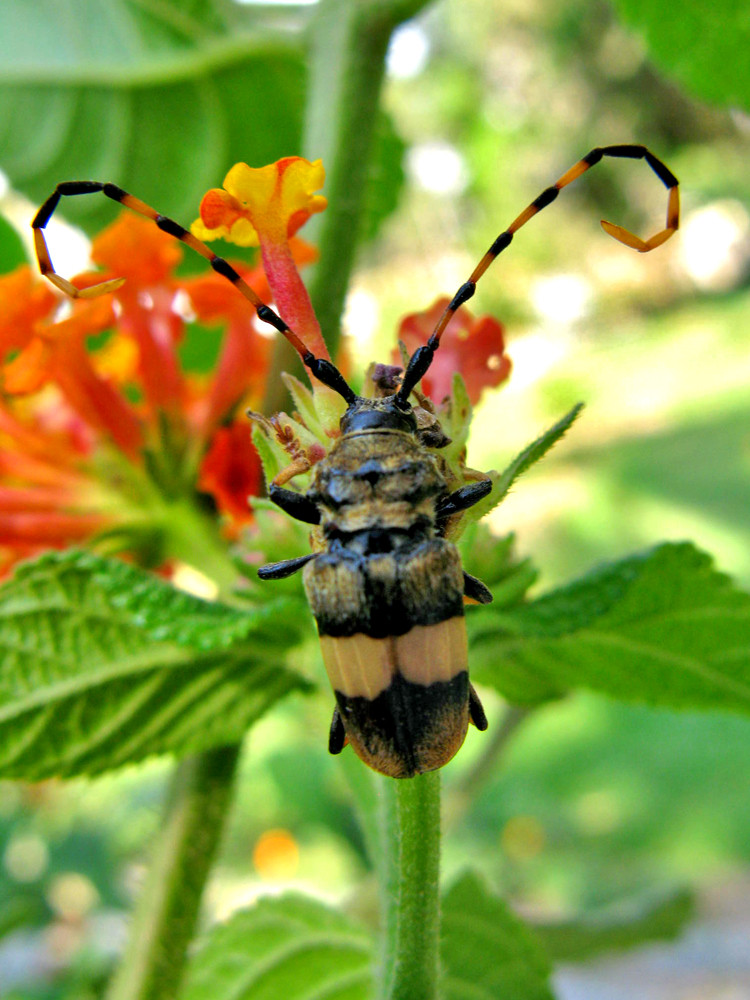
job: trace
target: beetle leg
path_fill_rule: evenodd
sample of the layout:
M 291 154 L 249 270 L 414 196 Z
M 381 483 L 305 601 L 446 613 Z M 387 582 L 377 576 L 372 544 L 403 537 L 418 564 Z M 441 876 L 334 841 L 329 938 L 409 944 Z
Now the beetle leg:
M 469 508 L 489 494 L 493 485 L 491 479 L 487 479 L 468 483 L 447 496 L 437 506 L 437 516 L 442 519 Z
M 329 734 L 329 752 L 333 755 L 340 754 L 347 743 L 347 738 L 340 712 L 337 705 L 334 709 Z
M 315 558 L 316 553 L 310 554 L 264 565 L 258 569 L 257 574 L 261 579 L 266 580 L 283 579 L 293 574 L 303 568 L 311 559 Z
M 475 727 L 480 731 L 485 731 L 488 727 L 488 722 L 481 702 L 471 682 L 469 685 L 469 712 L 470 720 Z
M 273 483 L 269 487 L 268 493 L 269 499 L 277 505 L 286 513 L 292 517 L 303 522 L 316 525 L 320 523 L 320 512 L 316 504 L 306 496 Z
M 272 486 L 282 486 L 296 476 L 308 472 L 311 466 L 310 460 L 303 456 L 300 456 L 292 461 L 289 465 L 277 473 L 272 482 Z
M 464 571 L 463 575 L 464 579 L 464 596 L 476 601 L 481 604 L 490 604 L 493 600 L 493 595 L 487 586 L 480 580 Z

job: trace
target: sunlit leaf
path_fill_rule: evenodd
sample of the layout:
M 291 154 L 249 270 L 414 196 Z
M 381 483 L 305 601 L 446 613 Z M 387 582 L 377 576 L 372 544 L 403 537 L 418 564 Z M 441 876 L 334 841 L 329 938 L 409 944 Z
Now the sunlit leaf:
M 734 587 L 729 578 L 714 569 L 710 557 L 686 543 L 661 545 L 647 552 L 602 567 L 527 604 L 493 614 L 492 608 L 474 617 L 476 661 L 475 677 L 495 687 L 511 700 L 526 703 L 558 696 L 569 690 L 586 687 L 626 701 L 643 702 L 674 708 L 722 708 L 750 712 L 750 596 Z
M 307 688 L 306 682 L 283 667 L 284 648 L 299 638 L 297 603 L 284 601 L 245 611 L 199 600 L 142 571 L 113 560 L 105 560 L 84 552 L 53 553 L 19 567 L 14 577 L 0 589 L 0 773 L 4 777 L 36 778 L 97 772 L 165 752 L 184 754 L 239 741 L 249 726 L 275 702 L 293 690 Z
M 344 915 L 315 900 L 298 895 L 286 895 L 279 898 L 261 899 L 254 907 L 237 913 L 226 923 L 213 929 L 189 968 L 180 1000 L 269 1000 L 276 997 L 285 1000 L 369 1000 L 372 991 L 371 977 L 372 945 L 369 935 Z

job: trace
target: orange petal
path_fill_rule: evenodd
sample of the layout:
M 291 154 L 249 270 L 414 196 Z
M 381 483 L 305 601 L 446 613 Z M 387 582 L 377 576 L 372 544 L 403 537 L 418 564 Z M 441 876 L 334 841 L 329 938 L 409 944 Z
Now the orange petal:
M 92 243 L 92 260 L 112 274 L 125 277 L 130 284 L 146 285 L 158 283 L 171 277 L 174 270 L 183 258 L 181 243 L 157 227 L 154 222 L 128 211 L 122 213 L 117 220 L 101 232 Z
M 50 286 L 33 273 L 30 267 L 24 265 L 12 272 L 0 277 L 0 358 L 6 354 L 8 350 L 24 347 L 33 335 L 35 324 L 50 316 L 59 300 Z

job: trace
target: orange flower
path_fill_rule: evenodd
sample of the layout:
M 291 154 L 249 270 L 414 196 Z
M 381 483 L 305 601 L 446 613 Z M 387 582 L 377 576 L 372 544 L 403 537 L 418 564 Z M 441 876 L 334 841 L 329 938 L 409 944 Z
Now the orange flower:
M 438 403 L 450 395 L 453 372 L 460 372 L 464 379 L 471 403 L 476 404 L 485 388 L 497 387 L 508 378 L 511 368 L 510 358 L 505 354 L 504 329 L 501 323 L 487 315 L 476 319 L 466 307 L 460 307 L 442 337 L 430 369 L 422 381 L 423 392 Z M 407 315 L 401 322 L 398 334 L 410 354 L 426 342 L 449 302 L 448 298 L 440 298 L 427 310 Z M 394 360 L 400 362 L 398 355 L 394 351 Z
M 262 494 L 263 476 L 259 456 L 252 442 L 248 420 L 244 419 L 227 426 L 218 428 L 213 435 L 210 446 L 204 457 L 198 480 L 198 488 L 212 496 L 220 509 L 231 515 L 230 534 L 235 537 L 241 527 L 253 520 L 248 498 Z
M 326 207 L 326 198 L 313 193 L 323 185 L 325 173 L 321 161 L 310 162 L 300 157 L 288 157 L 261 168 L 252 168 L 243 163 L 236 164 L 226 176 L 223 189 L 213 189 L 204 196 L 200 210 L 200 218 L 190 227 L 194 235 L 203 240 L 224 238 L 241 246 L 260 246 L 263 267 L 281 316 L 317 357 L 329 357 L 307 292 L 299 277 L 289 240 L 309 218 Z
M 313 214 L 323 211 L 327 204 L 325 197 L 313 194 L 324 183 L 325 173 L 321 160 L 311 162 L 299 157 L 287 157 L 261 168 L 252 168 L 244 163 L 235 164 L 225 177 L 223 189 L 212 189 L 202 198 L 200 217 L 192 227 L 193 232 L 199 239 L 209 240 L 221 237 L 241 246 L 259 246 L 266 238 L 287 239 L 294 235 Z
M 132 550 L 169 529 L 168 504 L 189 500 L 200 509 L 199 492 L 210 492 L 216 500 L 220 518 L 232 535 L 251 517 L 247 497 L 260 491 L 261 478 L 248 423 L 230 433 L 233 415 L 245 398 L 257 403 L 267 369 L 270 341 L 256 330 L 252 309 L 223 282 L 220 299 L 211 302 L 212 275 L 203 283 L 179 279 L 174 273 L 183 249 L 149 221 L 126 213 L 94 241 L 92 255 L 113 276 L 127 276 L 126 283 L 109 296 L 66 303 L 65 319 L 57 319 L 58 296 L 26 267 L 0 279 L 0 358 L 5 401 L 0 407 L 0 573 L 16 560 L 49 548 L 80 542 L 104 532 Z M 229 321 L 217 370 L 211 378 L 199 378 L 184 371 L 178 351 L 185 335 L 187 295 L 195 293 L 194 311 L 207 321 Z M 102 279 L 101 273 L 80 275 L 75 281 L 81 287 Z M 170 557 L 169 542 L 157 542 L 155 551 Z M 263 275 L 256 271 L 249 280 L 265 285 Z M 180 293 L 186 301 L 178 310 Z

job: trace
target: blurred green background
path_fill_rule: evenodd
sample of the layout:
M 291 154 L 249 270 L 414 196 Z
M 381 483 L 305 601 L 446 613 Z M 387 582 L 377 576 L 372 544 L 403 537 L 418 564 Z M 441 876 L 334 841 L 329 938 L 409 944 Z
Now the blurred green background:
M 593 146 L 632 141 L 647 144 L 680 177 L 683 209 L 681 234 L 647 257 L 611 242 L 596 223 L 606 217 L 646 236 L 662 228 L 666 197 L 660 181 L 640 162 L 603 163 L 528 226 L 483 280 L 472 308 L 503 320 L 515 369 L 507 386 L 483 399 L 476 416 L 469 463 L 478 468 L 499 467 L 579 399 L 588 405 L 569 437 L 522 481 L 490 520 L 498 535 L 515 530 L 519 555 L 532 555 L 541 572 L 537 592 L 606 560 L 665 539 L 692 538 L 745 586 L 750 586 L 750 347 L 750 190 L 747 68 L 722 56 L 736 92 L 700 77 L 701 59 L 680 59 L 679 24 L 666 58 L 648 30 L 625 26 L 612 6 L 592 0 L 440 0 L 395 35 L 389 55 L 380 143 L 371 181 L 366 231 L 344 322 L 355 369 L 389 358 L 399 317 L 454 291 L 492 240 L 529 201 Z M 114 181 L 188 222 L 203 190 L 218 183 L 236 158 L 255 165 L 302 150 L 301 131 L 306 68 L 302 37 L 313 6 L 190 3 L 139 8 L 128 3 L 23 5 L 19 0 L 0 15 L 0 52 L 0 165 L 10 182 L 0 207 L 8 221 L 24 224 L 57 181 L 83 175 Z M 586 911 L 675 885 L 722 886 L 749 879 L 750 846 L 750 727 L 744 719 L 718 714 L 677 714 L 617 704 L 583 694 L 540 710 L 524 722 L 491 775 L 467 798 L 466 783 L 488 737 L 474 733 L 445 774 L 447 875 L 471 863 L 527 910 L 546 915 Z M 98 996 L 157 829 L 168 762 L 156 762 L 93 781 L 0 787 L 0 996 L 83 999 Z M 305 700 L 295 697 L 256 727 L 248 742 L 238 800 L 209 894 L 207 920 L 279 885 L 299 885 L 371 911 L 375 901 L 350 786 L 366 779 L 357 761 L 330 758 L 324 750 L 331 702 L 320 668 L 321 695 Z M 112 217 L 113 208 L 94 199 L 72 206 L 69 218 L 91 233 Z M 0 233 L 0 261 L 10 269 L 25 251 L 6 224 Z M 630 23 L 648 25 L 648 5 L 622 4 Z M 489 725 L 497 727 L 504 707 L 488 694 Z M 317 663 L 313 633 L 298 657 Z

